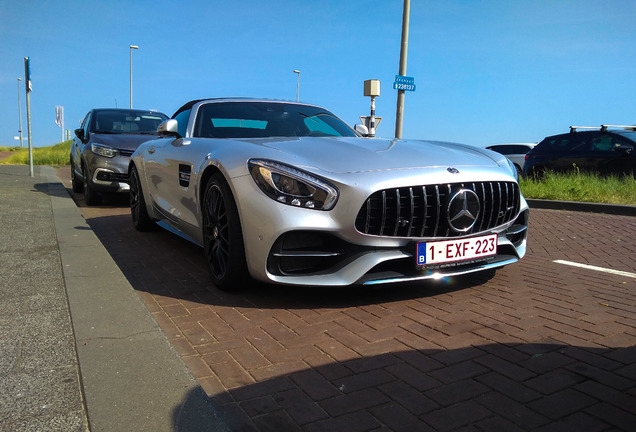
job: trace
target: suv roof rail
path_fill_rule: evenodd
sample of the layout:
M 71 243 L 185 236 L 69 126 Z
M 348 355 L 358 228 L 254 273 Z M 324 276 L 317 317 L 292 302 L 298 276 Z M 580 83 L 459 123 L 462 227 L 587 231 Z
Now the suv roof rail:
M 630 130 L 636 130 L 636 125 L 602 125 L 598 127 L 582 126 L 570 126 L 570 132 L 573 133 L 580 129 L 592 130 L 597 129 L 601 131 L 602 132 L 604 132 L 608 130 L 608 128 L 616 128 Z
M 603 132 L 607 130 L 609 128 L 616 128 L 630 130 L 636 130 L 636 126 L 634 125 L 601 125 L 601 131 Z
M 601 130 L 603 128 L 598 126 L 597 127 L 583 126 L 570 126 L 570 132 L 573 133 L 575 132 L 579 129 L 584 129 L 588 130 L 595 129 Z

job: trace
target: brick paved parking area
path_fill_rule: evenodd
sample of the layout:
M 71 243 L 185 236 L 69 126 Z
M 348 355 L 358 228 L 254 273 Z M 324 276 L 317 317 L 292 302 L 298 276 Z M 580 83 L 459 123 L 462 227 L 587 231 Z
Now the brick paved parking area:
M 236 294 L 222 292 L 211 286 L 200 249 L 168 232 L 139 233 L 134 230 L 124 201 L 93 208 L 84 207 L 81 194 L 75 197 L 89 223 L 230 426 L 236 431 L 444 431 L 467 430 L 498 431 L 636 431 L 636 218 L 552 210 L 532 210 L 528 256 L 520 262 L 496 272 L 451 280 L 369 289 L 286 288 L 255 283 Z M 620 271 L 613 274 L 554 261 L 558 260 Z

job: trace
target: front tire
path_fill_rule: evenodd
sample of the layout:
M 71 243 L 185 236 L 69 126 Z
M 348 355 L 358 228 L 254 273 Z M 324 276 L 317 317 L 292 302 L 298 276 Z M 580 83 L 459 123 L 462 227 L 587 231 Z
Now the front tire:
M 131 213 L 133 224 L 137 231 L 146 232 L 156 230 L 157 226 L 148 214 L 140 180 L 138 171 L 134 165 L 131 169 L 129 178 L 130 180 L 130 193 L 129 191 Z
M 91 206 L 98 205 L 101 201 L 100 197 L 98 194 L 90 184 L 89 175 L 87 167 L 84 164 L 83 169 L 84 197 L 86 205 Z
M 84 187 L 83 182 L 79 180 L 76 174 L 76 168 L 71 158 L 71 179 L 72 191 L 75 193 L 81 193 L 84 191 Z
M 248 273 L 245 258 L 245 251 L 238 211 L 230 189 L 228 185 L 220 174 L 216 174 L 211 178 L 206 187 L 202 209 L 203 213 L 203 235 L 205 256 L 212 281 L 218 288 L 228 291 L 240 290 L 248 279 Z

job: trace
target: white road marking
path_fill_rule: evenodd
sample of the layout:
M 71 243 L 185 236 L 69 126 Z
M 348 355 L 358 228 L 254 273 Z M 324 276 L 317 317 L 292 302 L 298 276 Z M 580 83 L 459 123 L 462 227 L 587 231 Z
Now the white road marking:
M 636 280 L 636 273 L 634 273 L 623 271 L 609 269 L 601 267 L 584 264 L 577 263 L 563 260 L 556 260 L 552 262 L 587 269 L 607 273 L 626 277 L 635 278 Z

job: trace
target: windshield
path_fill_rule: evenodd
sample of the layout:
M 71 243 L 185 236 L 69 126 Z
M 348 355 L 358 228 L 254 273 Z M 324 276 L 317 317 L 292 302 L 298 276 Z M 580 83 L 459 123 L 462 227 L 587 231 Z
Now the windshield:
M 122 134 L 155 134 L 160 123 L 169 118 L 164 114 L 156 112 L 121 110 L 102 110 L 95 112 L 93 123 L 93 131 L 97 133 Z
M 267 102 L 213 102 L 202 105 L 198 112 L 194 136 L 213 138 L 243 138 L 276 137 L 323 136 L 340 137 L 352 137 L 356 136 L 355 132 L 341 120 L 331 113 L 319 107 L 289 103 Z

